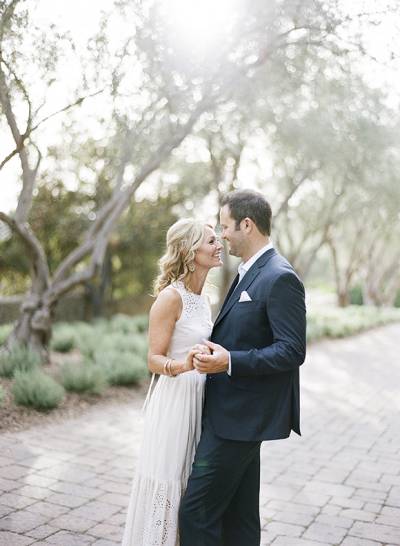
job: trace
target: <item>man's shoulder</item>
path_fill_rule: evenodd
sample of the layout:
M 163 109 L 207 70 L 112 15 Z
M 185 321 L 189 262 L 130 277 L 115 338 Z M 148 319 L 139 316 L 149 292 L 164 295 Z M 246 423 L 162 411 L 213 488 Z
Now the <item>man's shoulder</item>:
M 268 276 L 275 277 L 282 275 L 289 274 L 293 274 L 298 276 L 294 268 L 288 260 L 277 251 L 275 250 L 269 261 L 264 264 L 263 268 L 263 274 Z
M 277 252 L 276 251 L 269 261 L 263 266 L 260 280 L 267 282 L 269 286 L 273 286 L 278 281 L 282 282 L 289 281 L 299 282 L 301 285 L 303 284 L 301 278 L 292 265 L 286 258 Z

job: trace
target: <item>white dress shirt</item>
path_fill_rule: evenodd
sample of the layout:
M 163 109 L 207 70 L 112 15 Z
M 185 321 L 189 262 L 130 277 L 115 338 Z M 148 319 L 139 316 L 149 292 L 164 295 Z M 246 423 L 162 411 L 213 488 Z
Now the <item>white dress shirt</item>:
M 255 254 L 245 262 L 241 262 L 238 267 L 239 279 L 238 284 L 239 284 L 247 272 L 251 267 L 258 259 L 258 258 L 268 250 L 274 247 L 271 241 L 263 247 Z M 229 352 L 229 367 L 227 371 L 228 374 L 231 375 L 231 357 Z

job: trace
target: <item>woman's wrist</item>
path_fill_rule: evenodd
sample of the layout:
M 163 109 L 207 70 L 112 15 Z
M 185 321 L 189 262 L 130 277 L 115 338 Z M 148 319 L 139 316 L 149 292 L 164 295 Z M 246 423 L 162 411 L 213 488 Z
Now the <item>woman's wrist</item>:
M 174 377 L 186 371 L 185 368 L 185 364 L 181 363 L 176 360 L 172 358 L 167 358 L 164 363 L 163 368 L 163 374 L 170 377 Z
M 172 376 L 175 376 L 180 374 L 186 371 L 184 363 L 178 362 L 177 360 L 173 359 L 172 358 L 171 367 L 171 372 Z

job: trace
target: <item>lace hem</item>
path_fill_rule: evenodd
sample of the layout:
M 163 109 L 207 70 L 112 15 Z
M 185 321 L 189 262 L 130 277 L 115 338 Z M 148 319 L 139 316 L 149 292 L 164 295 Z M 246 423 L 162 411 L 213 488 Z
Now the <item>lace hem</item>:
M 162 482 L 143 476 L 137 475 L 133 482 L 122 546 L 179 546 L 178 527 L 178 513 L 180 500 L 184 489 L 180 482 Z

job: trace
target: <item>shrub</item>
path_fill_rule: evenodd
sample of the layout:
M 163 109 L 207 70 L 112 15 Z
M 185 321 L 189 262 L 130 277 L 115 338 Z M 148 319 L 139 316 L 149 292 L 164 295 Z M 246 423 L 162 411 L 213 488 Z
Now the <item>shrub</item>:
M 360 285 L 356 285 L 351 288 L 349 292 L 349 296 L 350 304 L 355 305 L 363 305 L 363 293 L 362 288 Z
M 115 314 L 110 320 L 108 324 L 108 332 L 116 331 L 121 332 L 125 334 L 129 334 L 142 333 L 146 332 L 148 328 L 148 315 L 138 315 L 131 317 L 127 315 L 121 314 Z
M 90 362 L 85 361 L 78 364 L 67 364 L 62 367 L 61 374 L 61 382 L 66 390 L 79 393 L 97 394 L 101 394 L 107 386 L 107 376 L 105 370 L 104 370 Z
M 134 317 L 131 319 L 135 328 L 138 333 L 143 333 L 147 332 L 148 328 L 148 315 L 144 314 L 145 315 L 138 315 Z
M 74 331 L 74 335 L 76 346 L 86 360 L 93 360 L 95 351 L 107 336 L 108 333 L 107 328 L 107 321 L 104 319 L 98 319 L 92 324 L 81 322 L 73 322 Z
M 16 371 L 27 371 L 38 367 L 41 363 L 40 356 L 34 351 L 22 345 L 17 345 L 8 353 L 4 353 L 0 354 L 0 376 L 7 377 L 12 377 Z
M 55 351 L 65 353 L 70 351 L 76 346 L 76 342 L 74 333 L 72 328 L 66 325 L 61 325 L 53 329 L 54 331 L 50 346 Z
M 114 352 L 109 351 L 105 353 L 98 353 L 96 361 L 96 365 L 102 368 L 106 373 L 108 382 L 112 385 L 133 385 L 148 376 L 148 371 L 145 360 L 138 355 Z
M 335 338 L 348 336 L 374 327 L 392 322 L 400 321 L 400 313 L 399 309 L 391 308 L 379 308 L 371 306 L 359 306 L 355 305 L 344 308 L 329 307 L 316 309 L 308 313 L 307 320 L 307 339 L 310 341 L 325 337 Z
M 46 410 L 51 409 L 59 405 L 64 396 L 64 388 L 49 376 L 37 369 L 27 371 L 16 370 L 15 375 L 15 379 L 12 388 L 14 399 L 17 404 L 35 408 L 39 410 Z
M 122 334 L 118 332 L 106 334 L 99 340 L 97 335 L 97 343 L 92 352 L 91 356 L 95 361 L 98 354 L 104 352 L 127 353 L 139 355 L 142 358 L 147 359 L 147 341 L 144 335 L 136 334 Z
M 0 325 L 0 345 L 3 345 L 7 338 L 11 332 L 12 328 L 12 325 L 10 324 Z

